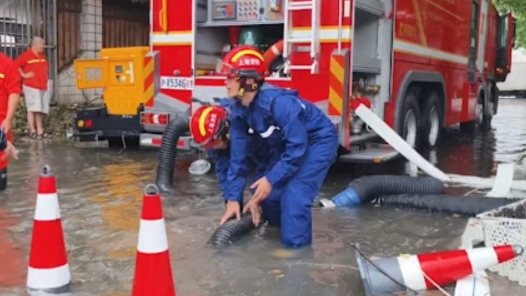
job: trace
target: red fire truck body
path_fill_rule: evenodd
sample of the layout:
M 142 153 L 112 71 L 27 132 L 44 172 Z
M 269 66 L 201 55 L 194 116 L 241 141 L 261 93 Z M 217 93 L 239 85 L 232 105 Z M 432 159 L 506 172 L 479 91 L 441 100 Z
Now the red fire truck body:
M 438 142 L 441 129 L 457 125 L 475 125 L 489 122 L 496 109 L 498 99 L 496 81 L 503 81 L 509 70 L 514 27 L 512 15 L 499 16 L 490 0 L 330 0 L 292 1 L 282 0 L 191 0 L 181 1 L 151 0 L 151 54 L 156 60 L 155 78 L 156 90 L 146 103 L 143 114 L 167 113 L 182 114 L 204 103 L 214 104 L 218 98 L 227 97 L 223 78 L 214 76 L 213 70 L 216 60 L 221 58 L 225 51 L 239 43 L 240 30 L 249 30 L 249 36 L 262 35 L 268 45 L 264 56 L 274 59 L 281 55 L 283 62 L 267 81 L 272 84 L 298 90 L 301 97 L 313 103 L 326 112 L 339 129 L 340 143 L 349 153 L 341 155 L 340 159 L 351 162 L 383 162 L 398 155 L 393 150 L 366 144 L 378 137 L 373 131 L 352 125 L 363 125 L 349 107 L 350 100 L 366 96 L 372 101 L 372 110 L 412 145 L 434 146 Z M 140 144 L 146 146 L 160 146 L 163 126 L 158 124 L 145 125 Z M 179 141 L 178 148 L 189 149 L 193 144 L 189 137 Z

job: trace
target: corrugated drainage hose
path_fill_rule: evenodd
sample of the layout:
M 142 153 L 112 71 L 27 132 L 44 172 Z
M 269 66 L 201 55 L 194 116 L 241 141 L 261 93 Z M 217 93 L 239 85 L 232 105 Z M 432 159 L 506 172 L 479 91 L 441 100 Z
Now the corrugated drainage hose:
M 187 133 L 189 130 L 189 120 L 184 117 L 177 117 L 169 122 L 163 134 L 162 139 L 161 147 L 159 152 L 157 172 L 156 183 L 159 189 L 163 192 L 175 193 L 175 190 L 172 185 L 174 173 L 174 168 L 177 151 L 177 143 L 180 137 Z
M 455 214 L 472 217 L 484 212 L 518 201 L 520 199 L 512 198 L 491 198 L 478 195 L 464 196 L 443 195 L 424 194 L 426 195 L 404 194 L 383 196 L 373 202 L 376 203 L 387 206 L 392 206 L 406 208 L 422 209 L 435 212 Z
M 367 176 L 352 180 L 347 189 L 334 196 L 330 202 L 320 200 L 323 206 L 330 204 L 337 207 L 348 207 L 357 206 L 364 203 L 368 203 L 378 197 L 387 195 L 402 194 L 441 194 L 445 191 L 443 182 L 435 178 L 429 177 L 418 177 L 387 175 L 376 175 L 374 176 Z
M 246 213 L 242 215 L 240 220 L 234 219 L 229 220 L 222 225 L 218 227 L 211 237 L 208 243 L 214 246 L 223 246 L 232 244 L 235 240 L 239 239 L 247 234 L 247 233 L 256 228 L 252 220 L 252 217 L 250 213 Z

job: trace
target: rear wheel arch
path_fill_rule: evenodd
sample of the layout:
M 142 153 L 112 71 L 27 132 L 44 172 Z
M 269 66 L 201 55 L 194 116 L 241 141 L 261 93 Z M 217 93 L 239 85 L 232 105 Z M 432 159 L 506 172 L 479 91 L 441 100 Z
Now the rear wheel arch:
M 431 86 L 441 97 L 443 104 L 441 111 L 442 111 L 442 116 L 445 117 L 446 103 L 446 96 L 445 81 L 442 75 L 437 72 L 421 71 L 411 70 L 413 71 L 408 71 L 402 80 L 397 96 L 397 100 L 395 105 L 394 126 L 397 132 L 400 133 L 401 119 L 400 118 L 405 99 L 409 91 L 414 91 L 415 88 L 421 88 L 418 95 L 420 100 L 421 98 L 422 88 L 426 86 Z M 442 118 L 442 122 L 444 122 L 446 118 Z

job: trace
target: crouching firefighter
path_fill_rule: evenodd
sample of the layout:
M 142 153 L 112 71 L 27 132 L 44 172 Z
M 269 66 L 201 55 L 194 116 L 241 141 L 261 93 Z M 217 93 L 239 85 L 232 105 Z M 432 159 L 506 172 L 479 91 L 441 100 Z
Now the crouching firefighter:
M 336 128 L 327 116 L 313 104 L 298 97 L 297 91 L 284 89 L 272 86 L 264 82 L 267 72 L 262 55 L 257 49 L 249 46 L 240 46 L 231 51 L 218 63 L 217 72 L 226 76 L 226 85 L 228 96 L 236 101 L 231 111 L 230 144 L 232 148 L 229 170 L 227 176 L 227 198 L 232 199 L 240 195 L 243 189 L 247 171 L 248 155 L 251 140 L 256 133 L 268 147 L 270 164 L 263 177 L 254 182 L 250 188 L 257 189 L 243 210 L 251 212 L 255 225 L 260 224 L 259 205 L 269 198 L 277 198 L 280 204 L 281 216 L 281 241 L 285 247 L 296 248 L 308 245 L 312 242 L 312 218 L 311 207 L 319 191 L 329 169 L 336 157 L 338 146 L 338 137 Z M 282 195 L 271 195 L 276 187 L 282 188 Z M 230 216 L 234 215 L 234 211 L 225 213 Z
M 0 53 L 0 190 L 6 189 L 7 185 L 7 168 L 10 158 L 18 159 L 18 152 L 12 143 L 12 122 L 15 116 L 16 110 L 18 106 L 21 92 L 21 77 L 18 68 L 12 60 L 4 54 Z
M 215 171 L 220 188 L 225 198 L 226 211 L 220 220 L 220 225 L 235 216 L 239 220 L 243 206 L 243 191 L 239 191 L 237 196 L 230 196 L 226 193 L 230 190 L 227 185 L 227 175 L 230 164 L 230 152 L 236 147 L 231 147 L 229 139 L 229 127 L 230 123 L 229 116 L 230 111 L 235 101 L 230 99 L 224 99 L 219 102 L 219 106 L 203 106 L 196 110 L 191 118 L 190 129 L 192 135 L 195 143 L 207 149 L 210 156 L 216 160 Z M 254 136 L 250 138 L 250 145 L 249 156 L 255 165 L 254 181 L 262 177 L 266 171 L 268 166 L 268 150 L 259 137 Z M 270 225 L 279 225 L 279 203 L 271 202 L 276 198 L 269 198 L 266 202 L 262 203 L 263 215 L 263 219 L 269 222 Z M 272 192 L 272 195 L 281 194 L 277 189 Z M 226 215 L 232 211 L 235 215 Z

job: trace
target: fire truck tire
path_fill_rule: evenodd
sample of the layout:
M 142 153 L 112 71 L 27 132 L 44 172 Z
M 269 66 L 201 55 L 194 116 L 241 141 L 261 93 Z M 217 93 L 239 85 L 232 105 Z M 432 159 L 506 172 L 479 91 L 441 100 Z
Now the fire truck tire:
M 402 138 L 411 146 L 416 149 L 417 148 L 420 131 L 419 130 L 420 113 L 419 108 L 417 97 L 415 92 L 410 89 L 406 94 L 400 114 L 397 115 L 400 116 L 398 131 Z
M 158 156 L 158 164 L 157 169 L 156 184 L 162 192 L 175 193 L 175 191 L 172 185 L 174 173 L 174 169 L 177 151 L 177 143 L 180 137 L 189 131 L 189 120 L 185 117 L 177 117 L 170 121 L 165 130 L 162 137 L 162 141 Z
M 486 110 L 491 110 L 489 109 L 494 108 L 490 106 L 488 109 L 485 108 L 485 99 L 481 96 L 476 106 L 476 112 L 477 114 L 475 120 L 468 122 L 464 122 L 460 124 L 460 128 L 462 132 L 470 133 L 474 133 L 478 130 L 485 131 L 491 128 L 492 115 L 488 114 Z M 488 104 L 491 100 L 487 100 Z
M 499 97 L 499 90 L 498 88 L 494 83 L 492 89 L 493 89 L 492 94 L 493 110 L 493 115 L 496 115 L 498 111 Z
M 435 91 L 425 93 L 423 97 L 425 104 L 422 109 L 420 142 L 424 147 L 428 148 L 432 148 L 436 146 L 440 141 L 443 125 L 443 115 L 442 108 L 443 104 L 441 102 L 440 97 Z

